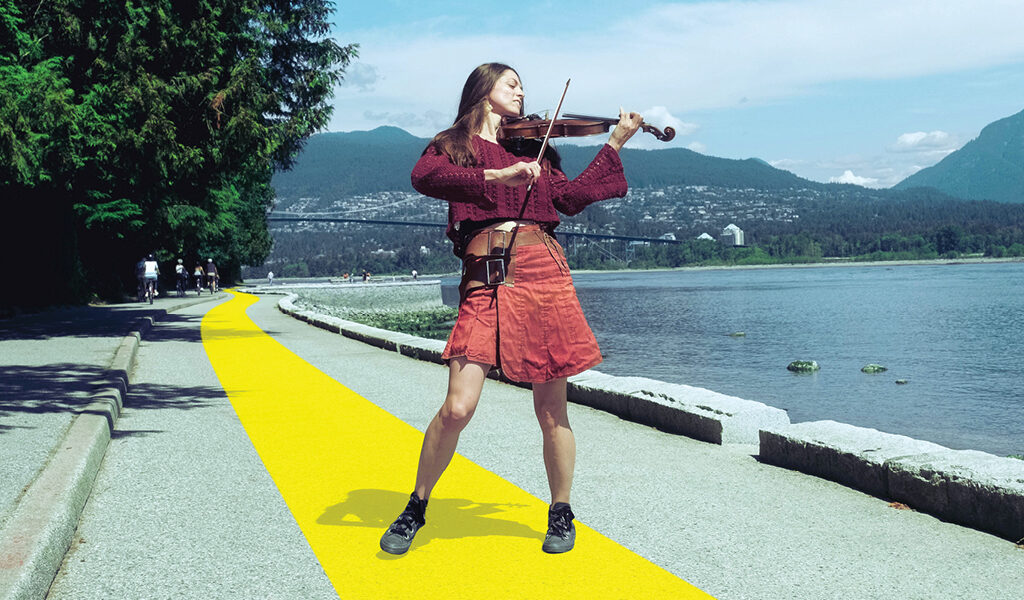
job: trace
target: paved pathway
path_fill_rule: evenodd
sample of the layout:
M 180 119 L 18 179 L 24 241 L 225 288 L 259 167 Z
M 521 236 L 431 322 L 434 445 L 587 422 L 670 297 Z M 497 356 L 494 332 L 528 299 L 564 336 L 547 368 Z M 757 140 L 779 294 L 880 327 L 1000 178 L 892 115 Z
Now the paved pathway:
M 523 581 L 531 581 L 559 597 L 667 597 L 666 586 L 677 588 L 672 597 L 700 596 L 687 582 L 718 598 L 1014 598 L 1024 586 L 1024 552 L 1003 540 L 910 511 L 893 509 L 884 501 L 823 480 L 758 463 L 752 447 L 715 446 L 653 430 L 581 406 L 569 409 L 580 444 L 573 507 L 585 527 L 575 552 L 554 558 L 540 553 L 547 488 L 529 391 L 488 381 L 481 406 L 460 443 L 460 458 L 440 484 L 428 512 L 428 522 L 409 555 L 396 560 L 380 554 L 375 546 L 382 527 L 402 508 L 414 475 L 416 438 L 443 398 L 446 370 L 325 332 L 279 314 L 271 297 L 248 308 L 253 328 L 228 303 L 213 309 L 204 324 L 200 346 L 199 319 L 211 304 L 186 309 L 157 324 L 141 346 L 131 391 L 72 548 L 51 590 L 50 598 L 144 597 L 149 598 L 377 598 L 417 596 L 472 597 L 450 586 L 497 576 L 504 592 L 488 591 L 487 598 L 525 598 Z M 605 542 L 616 554 L 593 576 L 580 564 Z M 581 587 L 595 577 L 606 583 L 597 594 Z M 624 592 L 618 581 L 635 582 Z

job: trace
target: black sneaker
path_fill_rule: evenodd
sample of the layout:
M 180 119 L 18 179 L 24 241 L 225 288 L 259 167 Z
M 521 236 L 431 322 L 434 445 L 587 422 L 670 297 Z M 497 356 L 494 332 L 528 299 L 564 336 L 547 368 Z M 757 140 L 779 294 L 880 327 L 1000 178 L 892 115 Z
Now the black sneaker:
M 380 547 L 385 552 L 397 555 L 404 554 L 409 548 L 417 531 L 425 524 L 425 512 L 427 501 L 420 499 L 414 491 L 405 509 L 390 526 L 380 541 Z
M 550 506 L 548 517 L 549 524 L 547 533 L 542 548 L 545 553 L 563 553 L 572 550 L 574 546 L 576 532 L 573 522 L 574 516 L 569 504 L 560 502 Z

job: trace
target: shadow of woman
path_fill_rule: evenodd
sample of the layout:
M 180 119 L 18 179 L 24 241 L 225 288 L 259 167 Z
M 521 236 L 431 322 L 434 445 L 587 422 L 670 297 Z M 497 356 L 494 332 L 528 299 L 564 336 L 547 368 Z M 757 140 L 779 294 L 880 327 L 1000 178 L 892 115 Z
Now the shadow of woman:
M 452 539 L 493 536 L 516 537 L 541 540 L 545 534 L 524 523 L 495 517 L 510 509 L 521 508 L 529 505 L 506 503 L 482 503 L 460 498 L 431 497 L 428 508 L 428 526 L 423 528 L 414 540 L 413 548 L 423 546 L 435 539 Z M 405 506 L 409 499 L 408 495 L 393 491 L 374 489 L 351 490 L 344 501 L 326 508 L 324 512 L 317 520 L 318 524 L 332 526 L 365 527 L 378 529 L 383 533 Z M 380 552 L 381 558 L 397 558 L 391 555 Z

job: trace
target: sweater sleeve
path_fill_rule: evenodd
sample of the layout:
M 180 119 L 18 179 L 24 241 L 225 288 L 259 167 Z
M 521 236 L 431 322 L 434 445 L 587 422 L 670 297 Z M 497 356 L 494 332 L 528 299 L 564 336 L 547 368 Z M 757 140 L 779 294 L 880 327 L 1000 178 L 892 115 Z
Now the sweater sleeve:
M 494 207 L 494 202 L 487 196 L 483 168 L 461 167 L 452 163 L 449 158 L 436 147 L 431 144 L 415 165 L 411 175 L 411 182 L 414 189 L 424 195 L 452 202 L 468 203 L 484 208 Z
M 556 171 L 551 177 L 550 182 L 553 206 L 559 211 L 570 216 L 579 213 L 588 205 L 608 198 L 625 196 L 628 188 L 621 161 L 617 152 L 610 146 L 606 144 L 583 172 L 573 180 L 569 180 L 563 173 Z

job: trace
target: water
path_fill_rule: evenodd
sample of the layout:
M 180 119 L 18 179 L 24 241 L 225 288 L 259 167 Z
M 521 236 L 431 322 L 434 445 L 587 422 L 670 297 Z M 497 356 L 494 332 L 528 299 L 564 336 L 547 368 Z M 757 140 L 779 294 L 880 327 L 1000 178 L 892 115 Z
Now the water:
M 1024 297 L 1024 263 L 975 264 L 602 273 L 574 274 L 579 299 L 606 358 L 596 369 L 613 375 L 640 376 L 701 387 L 786 409 L 794 422 L 829 419 L 931 441 L 953 448 L 976 449 L 1000 455 L 1024 454 Z M 816 360 L 822 370 L 803 376 L 785 370 L 792 360 Z M 867 375 L 859 369 L 870 362 L 889 367 L 886 373 Z

